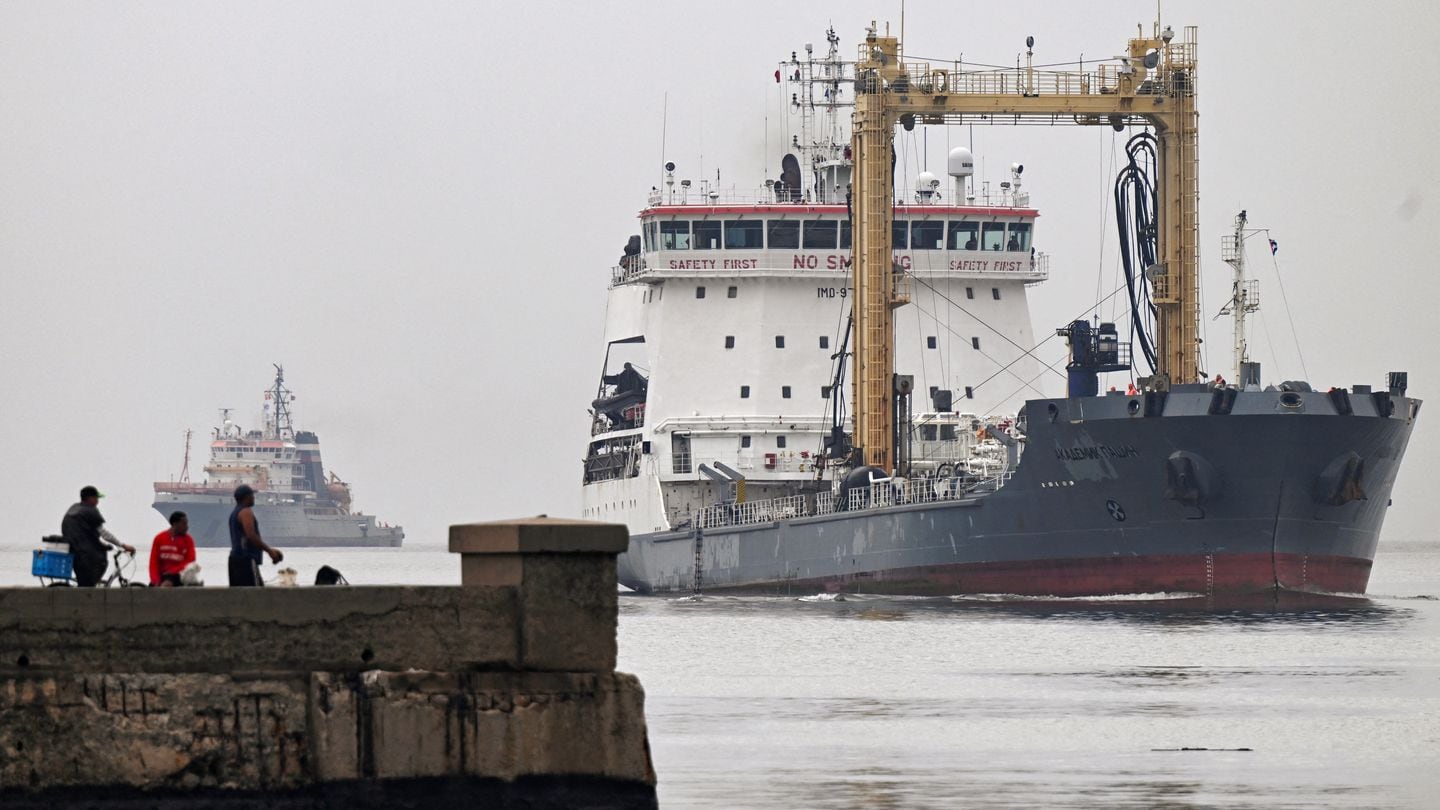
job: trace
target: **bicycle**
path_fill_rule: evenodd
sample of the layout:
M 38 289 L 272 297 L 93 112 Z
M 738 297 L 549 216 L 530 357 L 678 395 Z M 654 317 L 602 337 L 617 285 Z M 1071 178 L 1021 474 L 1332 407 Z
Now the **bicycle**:
M 51 550 L 36 550 L 32 563 L 32 573 L 44 587 L 67 587 L 78 586 L 73 571 L 73 557 L 70 553 Z M 107 566 L 107 573 L 97 582 L 96 587 L 148 587 L 144 582 L 136 582 L 132 578 L 135 566 L 135 553 L 116 547 L 111 555 L 113 566 Z
M 96 586 L 106 588 L 113 587 L 148 587 L 148 583 L 137 582 L 125 575 L 128 573 L 133 576 L 136 553 L 117 548 L 113 552 L 113 574 L 107 566 L 107 573 Z M 127 558 L 127 562 L 122 562 L 122 556 Z

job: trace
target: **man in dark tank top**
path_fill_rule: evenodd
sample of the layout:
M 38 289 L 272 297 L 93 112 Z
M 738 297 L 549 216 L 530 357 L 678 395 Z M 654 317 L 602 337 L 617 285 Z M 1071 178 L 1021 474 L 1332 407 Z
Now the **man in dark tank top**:
M 258 520 L 254 513 L 255 491 L 251 486 L 243 484 L 236 488 L 234 495 L 236 505 L 229 518 L 229 528 L 231 543 L 231 550 L 229 558 L 229 583 L 231 587 L 263 586 L 260 570 L 265 555 L 269 555 L 273 563 L 278 564 L 283 558 L 283 553 L 265 543 L 261 536 Z

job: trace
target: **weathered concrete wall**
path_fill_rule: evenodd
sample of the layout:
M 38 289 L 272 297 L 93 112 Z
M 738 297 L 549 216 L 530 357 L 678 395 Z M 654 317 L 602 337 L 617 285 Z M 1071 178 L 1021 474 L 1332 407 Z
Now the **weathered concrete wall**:
M 592 806 L 653 806 L 654 785 L 643 714 L 643 692 L 636 678 L 614 672 L 617 605 L 613 557 L 626 544 L 623 527 L 549 520 L 453 527 L 450 547 L 462 556 L 462 586 L 259 589 L 0 589 L 0 804 L 84 801 L 94 806 L 128 806 L 128 801 L 188 804 L 237 800 L 285 808 L 345 796 L 344 806 L 397 806 L 441 791 L 448 796 L 523 801 L 527 807 Z

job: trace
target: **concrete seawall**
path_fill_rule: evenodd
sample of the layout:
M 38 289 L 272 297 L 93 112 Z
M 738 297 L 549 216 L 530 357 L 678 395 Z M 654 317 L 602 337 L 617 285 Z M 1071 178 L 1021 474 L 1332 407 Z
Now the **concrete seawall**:
M 628 540 L 623 526 L 539 519 L 451 527 L 450 548 L 460 556 L 462 586 L 229 589 L 0 589 L 0 804 L 7 808 L 59 806 L 122 807 L 654 807 L 655 792 L 643 713 L 643 691 L 635 677 L 614 671 L 617 606 L 615 559 Z

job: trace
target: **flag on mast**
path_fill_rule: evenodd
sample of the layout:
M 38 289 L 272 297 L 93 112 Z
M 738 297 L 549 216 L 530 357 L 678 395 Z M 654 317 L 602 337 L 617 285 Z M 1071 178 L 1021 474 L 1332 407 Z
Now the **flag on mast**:
M 1273 239 L 1269 239 L 1269 245 L 1272 252 L 1272 256 L 1278 252 L 1278 243 Z

